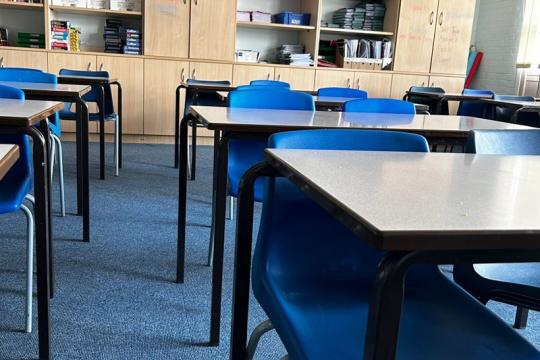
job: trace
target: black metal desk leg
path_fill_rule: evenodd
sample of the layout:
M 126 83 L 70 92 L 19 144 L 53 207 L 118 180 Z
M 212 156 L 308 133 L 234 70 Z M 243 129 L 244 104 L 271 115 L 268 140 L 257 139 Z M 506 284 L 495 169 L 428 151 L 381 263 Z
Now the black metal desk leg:
M 197 141 L 197 120 L 194 118 L 192 118 L 192 139 L 191 144 L 192 142 L 191 149 L 191 168 L 190 173 L 191 177 L 191 181 L 194 181 L 196 177 L 196 163 Z
M 50 131 L 48 125 L 48 121 L 41 121 L 39 129 L 44 139 L 46 149 L 50 149 L 45 153 L 45 162 L 48 164 L 46 168 L 47 172 L 47 189 L 48 219 L 48 231 L 49 247 L 48 251 L 49 257 L 49 275 L 50 279 L 49 284 L 49 297 L 52 299 L 54 296 L 54 264 L 53 245 L 52 238 L 53 240 L 52 223 L 52 197 L 50 183 L 52 169 L 50 165 L 51 161 L 50 156 L 51 142 Z
M 181 86 L 176 87 L 175 109 L 175 120 L 174 118 L 175 126 L 175 134 L 174 155 L 174 167 L 178 169 L 179 163 L 179 138 L 180 116 L 180 92 Z
M 82 99 L 78 99 L 76 103 L 78 116 L 82 120 L 80 121 L 81 137 L 81 156 L 82 182 L 83 218 L 83 241 L 89 242 L 90 238 L 90 217 L 89 194 L 89 148 L 88 139 L 89 135 L 88 127 L 89 123 L 88 112 L 88 108 L 86 104 Z
M 104 89 L 102 86 L 98 86 L 99 90 L 99 101 L 98 105 L 99 109 L 99 143 L 100 155 L 99 153 L 100 159 L 100 179 L 103 180 L 105 179 L 105 121 L 104 114 L 105 110 L 104 101 Z
M 184 117 L 181 122 L 179 132 L 180 137 L 179 166 L 179 180 L 178 225 L 177 252 L 177 262 L 176 283 L 184 283 L 185 252 L 186 222 L 187 215 L 186 213 L 187 203 L 187 159 L 188 155 L 187 152 L 189 144 L 188 133 L 188 117 Z
M 214 233 L 215 225 L 214 221 L 215 217 L 215 205 L 217 182 L 217 170 L 219 151 L 219 147 L 221 136 L 221 131 L 214 131 L 213 156 L 213 172 L 212 199 L 211 230 L 209 242 L 209 248 L 208 255 L 207 266 L 211 266 L 213 261 L 214 253 Z
M 50 359 L 50 339 L 49 288 L 50 277 L 49 268 L 49 247 L 51 239 L 49 237 L 49 216 L 50 218 L 48 199 L 47 195 L 49 191 L 48 184 L 49 182 L 47 157 L 48 149 L 46 145 L 45 137 L 35 128 L 31 128 L 27 131 L 32 138 L 34 143 L 33 149 L 34 177 L 35 213 L 36 237 L 37 279 L 38 315 L 39 359 L 44 360 Z M 47 125 L 42 122 L 42 126 L 48 131 Z
M 366 335 L 364 359 L 369 360 L 381 359 L 390 360 L 395 358 L 398 340 L 401 315 L 404 296 L 404 283 L 405 275 L 408 269 L 408 264 L 405 258 L 411 253 L 388 253 L 381 262 L 375 277 L 374 286 L 370 301 L 367 329 Z
M 76 124 L 76 151 L 77 187 L 77 215 L 82 217 L 83 213 L 83 190 L 82 159 L 82 136 L 81 127 L 82 119 L 78 110 L 77 109 Z
M 117 85 L 117 93 L 118 115 L 118 160 L 119 164 L 118 167 L 122 169 L 123 163 L 123 153 L 122 146 L 123 142 L 122 138 L 123 114 L 123 94 L 121 85 L 117 80 L 111 84 Z

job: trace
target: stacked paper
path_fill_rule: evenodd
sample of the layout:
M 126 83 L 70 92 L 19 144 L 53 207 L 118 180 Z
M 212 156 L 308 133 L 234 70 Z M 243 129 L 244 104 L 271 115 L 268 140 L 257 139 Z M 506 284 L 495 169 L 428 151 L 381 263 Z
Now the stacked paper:
M 70 23 L 69 21 L 51 20 L 51 48 L 54 50 L 69 50 L 69 33 Z
M 104 29 L 104 33 L 103 38 L 104 36 L 105 47 L 104 51 L 108 53 L 122 53 L 122 38 L 121 34 L 122 30 L 122 24 L 120 20 L 116 19 L 107 19 Z
M 140 30 L 134 29 L 129 29 L 129 28 L 125 30 L 125 44 L 123 48 L 124 54 L 141 55 L 141 37 L 142 35 Z
M 252 22 L 265 23 L 271 23 L 272 21 L 272 14 L 264 12 L 257 11 L 253 11 L 251 15 L 251 18 Z
M 363 30 L 382 31 L 384 26 L 384 21 L 385 13 L 386 9 L 384 4 L 370 1 L 365 4 L 366 13 L 365 14 L 365 20 Z
M 31 33 L 19 32 L 17 38 L 17 47 L 36 48 L 45 48 L 45 35 L 40 33 Z
M 355 9 L 353 8 L 343 8 L 334 12 L 333 19 L 333 23 L 338 25 L 339 27 L 347 29 L 352 29 L 353 22 L 354 18 Z
M 303 45 L 295 44 L 283 44 L 278 50 L 278 62 L 282 64 L 286 64 L 296 66 L 310 66 L 314 63 L 310 53 L 304 53 L 305 49 Z

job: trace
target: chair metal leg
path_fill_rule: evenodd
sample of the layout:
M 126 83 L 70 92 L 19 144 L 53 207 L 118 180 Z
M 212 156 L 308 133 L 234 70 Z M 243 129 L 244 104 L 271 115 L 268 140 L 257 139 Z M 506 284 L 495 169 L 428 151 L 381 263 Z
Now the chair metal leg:
M 525 329 L 527 326 L 529 311 L 529 309 L 518 306 L 517 308 L 514 325 L 514 328 L 519 329 Z
M 56 135 L 52 135 L 52 139 L 53 139 L 52 143 L 56 143 L 57 153 L 58 168 L 59 174 L 58 173 L 59 181 L 60 203 L 61 216 L 65 218 L 65 193 L 64 178 L 63 155 L 63 147 L 60 139 Z M 54 162 L 54 158 L 52 155 L 51 162 Z M 51 183 L 52 181 L 52 170 L 51 172 Z
M 33 253 L 34 231 L 34 220 L 33 215 L 29 208 L 22 204 L 20 209 L 21 209 L 27 217 L 27 241 L 26 262 L 27 268 L 26 291 L 25 323 L 25 333 L 32 333 L 32 311 L 33 289 Z
M 115 129 L 114 148 L 115 168 L 115 176 L 118 177 L 119 175 L 119 143 L 120 141 L 119 136 L 120 134 L 118 117 L 115 122 Z
M 274 327 L 270 320 L 266 320 L 259 324 L 253 331 L 249 339 L 247 347 L 247 360 L 252 360 L 254 356 L 259 342 L 262 336 L 266 333 L 274 329 Z
M 229 205 L 228 210 L 227 219 L 233 221 L 234 219 L 234 198 L 233 196 L 229 196 Z

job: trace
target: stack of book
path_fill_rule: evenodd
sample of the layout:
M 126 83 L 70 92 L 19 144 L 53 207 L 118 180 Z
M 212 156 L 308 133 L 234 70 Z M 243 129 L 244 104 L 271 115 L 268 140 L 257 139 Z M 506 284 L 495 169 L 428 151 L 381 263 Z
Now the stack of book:
M 0 28 L 0 46 L 8 46 L 8 32 L 7 28 Z
M 354 10 L 352 25 L 352 29 L 359 30 L 364 29 L 365 22 L 366 8 L 364 7 L 356 7 Z
M 63 50 L 67 51 L 70 49 L 69 42 L 69 33 L 70 23 L 69 21 L 51 20 L 51 48 L 54 50 Z
M 18 33 L 17 42 L 17 47 L 36 48 L 45 48 L 45 36 L 44 34 L 36 33 L 30 33 L 20 32 Z
M 141 55 L 141 31 L 136 29 L 129 29 L 129 28 L 125 30 L 125 44 L 123 48 L 124 54 Z
M 120 20 L 116 19 L 106 19 L 106 23 L 104 29 L 104 33 L 103 38 L 104 36 L 105 47 L 104 51 L 107 53 L 122 53 L 122 24 Z
M 292 45 L 285 44 L 278 48 L 278 62 L 282 64 L 286 64 L 294 66 L 309 66 L 313 65 L 313 60 L 310 53 L 305 53 L 305 49 L 303 45 L 296 44 Z
M 344 8 L 337 10 L 333 15 L 333 23 L 338 25 L 341 28 L 348 29 L 352 29 L 353 21 L 355 10 L 354 8 Z
M 384 27 L 384 20 L 386 8 L 384 4 L 376 2 L 368 1 L 365 6 L 366 11 L 365 15 L 365 19 L 364 23 L 363 30 L 378 31 L 382 31 Z

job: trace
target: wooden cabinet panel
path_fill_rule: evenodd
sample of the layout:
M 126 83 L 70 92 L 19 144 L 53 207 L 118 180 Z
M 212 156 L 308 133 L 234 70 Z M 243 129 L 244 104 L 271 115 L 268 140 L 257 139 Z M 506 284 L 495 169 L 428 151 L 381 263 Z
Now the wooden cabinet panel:
M 108 71 L 111 77 L 115 78 L 121 83 L 123 91 L 123 134 L 143 134 L 143 100 L 144 78 L 143 74 L 144 68 L 144 59 L 128 57 L 102 56 L 97 56 L 98 69 L 102 68 L 104 71 Z M 114 124 L 111 123 L 107 125 L 107 132 L 114 133 Z M 113 94 L 116 111 L 118 108 L 115 88 L 113 88 Z
M 429 76 L 416 75 L 394 74 L 392 80 L 392 84 L 390 97 L 396 99 L 403 99 L 405 92 L 409 90 L 411 86 L 428 86 L 429 82 Z
M 465 75 L 466 71 L 475 10 L 475 0 L 439 0 L 439 5 L 433 52 L 431 71 L 433 73 Z
M 190 8 L 191 2 L 187 0 L 146 0 L 144 20 L 145 24 L 144 43 L 145 54 L 148 55 L 187 58 L 189 47 L 189 30 Z
M 456 77 L 452 77 L 430 76 L 430 86 L 439 87 L 443 89 L 448 93 L 460 93 L 463 91 L 465 78 Z M 453 101 L 449 103 L 449 110 L 450 114 L 456 115 L 459 104 L 458 102 Z
M 48 72 L 58 74 L 61 69 L 84 70 L 96 71 L 97 61 L 97 57 L 92 55 L 72 54 L 57 52 L 48 53 Z M 69 121 L 62 121 L 62 131 L 69 132 L 75 132 L 76 127 L 74 121 L 67 120 Z M 98 112 L 96 104 L 88 104 L 89 112 L 93 113 Z M 97 124 L 93 123 L 89 123 L 89 132 L 97 132 Z M 73 111 L 75 111 L 73 106 Z
M 190 58 L 232 61 L 234 57 L 236 30 L 236 0 L 191 0 L 191 18 L 190 41 Z
M 8 50 L 0 49 L 0 66 L 7 67 L 19 67 L 39 69 L 47 72 L 47 53 L 43 51 L 36 51 L 14 50 Z
M 234 65 L 233 74 L 233 86 L 247 85 L 253 80 L 274 80 L 274 67 L 268 66 L 237 65 Z
M 315 90 L 325 87 L 353 87 L 354 77 L 355 73 L 346 71 L 322 70 L 317 70 L 316 73 L 315 86 Z
M 206 80 L 224 81 L 227 80 L 232 83 L 233 75 L 233 64 L 206 63 L 194 62 L 190 62 L 190 70 L 189 79 Z
M 288 82 L 293 90 L 307 90 L 311 91 L 314 90 L 315 76 L 315 70 L 311 69 L 302 69 L 290 68 L 276 67 L 275 70 L 274 79 L 280 81 Z
M 438 4 L 438 0 L 402 0 L 401 5 L 394 63 L 394 70 L 399 71 L 424 72 L 429 72 L 431 63 L 436 23 Z M 450 0 L 459 4 L 461 1 Z
M 354 84 L 355 88 L 367 91 L 370 98 L 386 98 L 390 97 L 392 80 L 392 74 L 378 73 L 369 73 L 357 72 L 355 75 L 355 79 Z
M 174 135 L 174 128 L 176 89 L 182 79 L 189 71 L 189 63 L 176 61 L 163 60 L 145 59 L 144 62 L 144 135 Z M 181 109 L 185 104 L 183 104 L 185 97 L 182 97 Z

